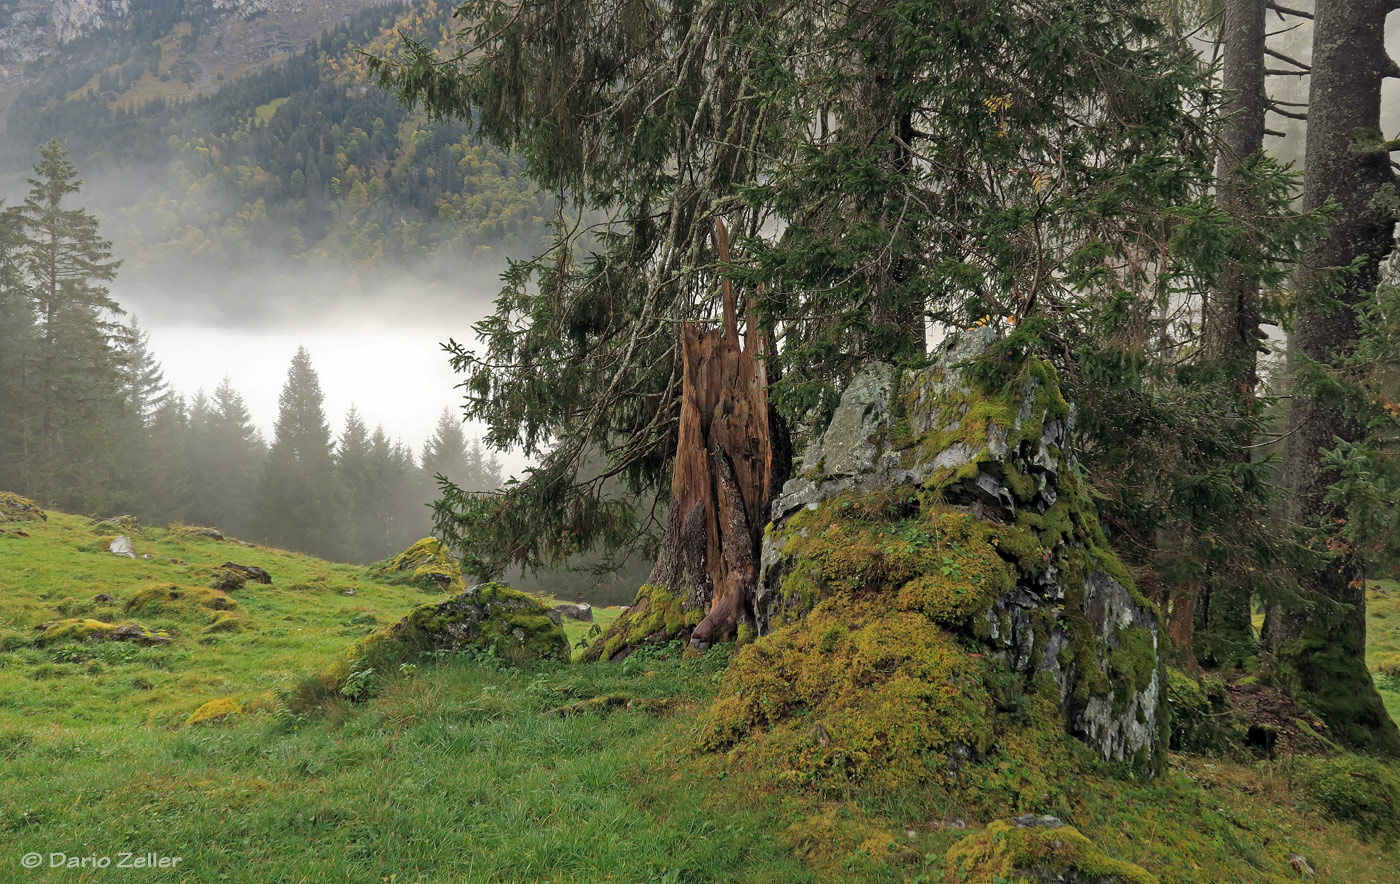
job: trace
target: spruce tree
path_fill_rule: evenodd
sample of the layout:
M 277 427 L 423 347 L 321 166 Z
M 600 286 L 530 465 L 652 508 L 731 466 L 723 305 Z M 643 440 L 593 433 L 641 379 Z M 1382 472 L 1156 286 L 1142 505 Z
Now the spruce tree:
M 265 541 L 291 549 L 331 557 L 343 554 L 349 527 L 347 494 L 336 473 L 330 430 L 323 409 L 324 395 L 306 347 L 300 347 L 291 361 L 286 382 L 279 398 L 279 414 L 275 427 L 275 433 L 256 503 L 258 534 Z
M 116 347 L 123 333 L 113 318 L 123 312 L 104 285 L 113 279 L 120 262 L 112 259 L 110 242 L 101 238 L 96 217 L 80 208 L 67 208 L 64 201 L 81 191 L 76 169 L 59 143 L 53 140 L 40 149 L 40 158 L 27 182 L 30 189 L 20 212 L 22 228 L 21 253 L 38 324 L 37 350 L 33 360 L 34 412 L 25 419 L 23 436 L 25 485 L 32 495 L 59 506 L 102 509 L 109 505 L 117 439 L 115 431 L 125 406 L 122 358 Z

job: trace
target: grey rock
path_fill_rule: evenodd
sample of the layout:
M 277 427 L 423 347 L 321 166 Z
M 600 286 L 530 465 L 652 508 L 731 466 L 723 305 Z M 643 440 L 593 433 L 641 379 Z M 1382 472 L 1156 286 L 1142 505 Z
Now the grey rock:
M 566 618 L 587 622 L 593 622 L 594 618 L 591 605 L 584 603 L 571 604 L 567 603 L 562 603 L 554 606 L 553 611 Z
M 110 604 L 115 602 L 116 600 L 112 595 L 105 593 L 100 593 L 92 598 L 93 603 L 106 604 Z
M 109 545 L 109 551 L 115 555 L 135 559 L 137 556 L 131 540 L 126 535 L 121 535 L 114 539 Z
M 151 646 L 170 643 L 173 639 L 164 633 L 154 632 L 144 627 L 134 624 L 129 624 L 115 627 L 108 634 L 108 639 L 114 641 L 124 641 L 143 646 Z
M 1292 853 L 1287 856 L 1287 861 L 1294 870 L 1306 876 L 1311 876 L 1315 874 L 1315 869 L 1308 859 L 1300 854 Z
M 1041 828 L 1050 829 L 1063 828 L 1066 824 L 1058 818 L 1048 815 L 1037 815 L 1029 813 L 1022 816 L 1013 818 L 1009 820 L 1018 828 Z

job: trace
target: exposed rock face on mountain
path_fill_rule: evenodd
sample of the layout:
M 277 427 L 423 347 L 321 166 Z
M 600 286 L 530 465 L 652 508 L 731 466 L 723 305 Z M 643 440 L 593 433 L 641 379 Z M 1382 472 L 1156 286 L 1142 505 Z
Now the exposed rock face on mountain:
M 920 752 L 943 753 L 953 768 L 993 744 L 997 721 L 981 691 L 1007 674 L 1027 696 L 1053 694 L 1066 731 L 1094 748 L 1101 757 L 1155 770 L 1163 757 L 1164 683 L 1157 612 L 1139 593 L 1105 540 L 1071 454 L 1073 410 L 1061 395 L 1053 368 L 1035 357 L 992 363 L 975 378 L 967 365 L 996 339 L 989 330 L 964 333 L 931 368 L 901 373 L 886 365 L 870 365 L 848 387 L 829 427 L 806 451 L 799 476 L 786 484 L 765 535 L 755 613 L 762 639 L 738 655 L 707 736 L 714 747 L 785 725 L 785 704 L 804 713 L 803 728 L 821 727 L 821 749 L 839 744 L 852 704 L 874 704 L 860 713 L 868 726 L 881 708 L 913 710 L 890 716 L 889 728 L 898 732 L 925 710 L 929 716 L 906 736 Z M 902 740 L 850 727 L 849 740 L 869 739 L 872 758 Z M 839 689 L 845 668 L 871 667 L 870 677 Z M 788 697 L 758 682 L 769 679 L 796 686 Z M 809 677 L 831 659 L 844 660 L 819 680 Z

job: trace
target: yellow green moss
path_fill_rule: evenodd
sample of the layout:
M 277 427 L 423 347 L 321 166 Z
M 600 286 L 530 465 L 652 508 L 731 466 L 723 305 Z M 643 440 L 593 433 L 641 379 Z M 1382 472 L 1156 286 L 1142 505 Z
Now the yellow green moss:
M 641 587 L 628 611 L 616 620 L 606 633 L 600 636 L 589 646 L 584 655 L 585 660 L 613 660 L 618 654 L 629 652 L 643 643 L 670 640 L 697 625 L 703 616 L 699 610 L 687 610 L 677 596 L 664 587 L 646 584 Z
M 372 566 L 370 571 L 393 580 L 396 576 L 400 581 L 414 585 L 429 591 L 455 594 L 465 590 L 466 586 L 458 560 L 452 555 L 448 547 L 436 538 L 429 537 L 418 541 L 396 556 Z
M 232 611 L 238 608 L 238 603 L 224 592 L 202 587 L 188 587 L 175 584 L 154 584 L 137 591 L 126 603 L 124 610 L 129 613 L 158 614 L 184 619 L 207 619 L 210 611 Z
M 960 840 L 945 855 L 945 880 L 949 884 L 1030 884 L 1050 880 L 1079 880 L 1120 884 L 1158 884 L 1158 879 L 1137 865 L 1110 858 L 1074 828 L 1066 826 L 1051 828 L 1017 826 L 1009 821 L 993 821 L 984 831 Z
M 251 627 L 252 623 L 236 612 L 227 610 L 213 612 L 208 623 L 200 630 L 202 634 L 213 634 L 243 631 Z
M 50 625 L 41 633 L 36 643 L 43 645 L 65 642 L 105 641 L 116 625 L 88 618 L 73 618 L 58 621 Z
M 850 783 L 867 783 L 886 790 L 918 782 L 947 781 L 962 759 L 985 752 L 992 738 L 990 696 L 983 683 L 986 660 L 961 648 L 954 639 L 919 613 L 893 610 L 881 603 L 831 599 L 818 604 L 807 618 L 740 649 L 732 661 L 719 695 L 703 718 L 700 743 L 711 751 L 740 745 L 759 771 L 769 772 L 784 784 L 838 787 Z
M 236 698 L 220 698 L 203 704 L 186 718 L 183 726 L 188 727 L 224 721 L 231 716 L 242 714 L 244 710 L 242 705 Z
M 0 523 L 7 522 L 38 520 L 47 521 L 47 514 L 34 501 L 11 492 L 5 491 L 0 491 Z
M 793 516 L 784 530 L 787 538 L 781 551 L 792 563 L 780 583 L 782 617 L 792 621 L 823 599 L 836 596 L 849 597 L 893 588 L 897 609 L 921 612 L 937 623 L 958 624 L 989 610 L 994 600 L 1014 586 L 1011 570 L 999 552 L 1002 536 L 1016 533 L 1016 529 L 979 520 L 968 514 L 933 505 L 921 507 L 917 489 L 907 488 L 872 494 L 846 493 Z

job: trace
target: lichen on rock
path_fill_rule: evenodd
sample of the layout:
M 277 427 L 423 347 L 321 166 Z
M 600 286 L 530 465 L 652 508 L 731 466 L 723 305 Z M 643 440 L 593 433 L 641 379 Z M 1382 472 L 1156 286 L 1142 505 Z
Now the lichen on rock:
M 801 473 L 773 503 L 773 520 L 765 533 L 755 612 L 761 638 L 739 651 L 705 728 L 711 746 L 733 745 L 740 734 L 753 734 L 769 745 L 791 740 L 784 716 L 801 717 L 808 732 L 823 729 L 828 754 L 855 760 L 892 751 L 945 759 L 984 691 L 975 685 L 1009 674 L 1021 694 L 1053 690 L 1060 729 L 1090 745 L 1100 757 L 1150 772 L 1160 769 L 1165 757 L 1165 672 L 1160 654 L 1158 612 L 1136 589 L 1126 570 L 1108 546 L 1072 455 L 1073 410 L 1060 393 L 1053 366 L 1033 356 L 1003 361 L 975 377 L 967 366 L 995 340 L 984 328 L 955 339 L 929 368 L 899 372 L 887 366 L 870 366 L 850 384 L 826 433 L 808 448 Z M 866 744 L 862 734 L 845 735 L 836 710 L 876 700 L 893 672 L 919 672 L 935 646 L 971 658 L 955 691 L 966 691 L 971 705 L 952 720 L 924 701 L 930 690 L 954 690 L 946 680 L 908 687 L 916 731 Z M 914 622 L 937 639 L 888 643 L 889 658 L 869 680 L 846 685 L 852 696 L 834 704 L 794 691 L 802 673 L 773 674 L 774 665 L 826 668 L 807 648 L 845 624 L 856 635 L 874 618 L 902 637 Z M 957 750 L 974 759 L 989 736 L 973 726 Z M 777 753 L 809 772 L 810 746 Z
M 118 625 L 87 618 L 71 618 L 47 624 L 34 643 L 40 646 L 68 643 L 113 641 L 127 641 L 133 644 L 146 646 L 170 643 L 172 639 L 168 633 L 132 623 Z

